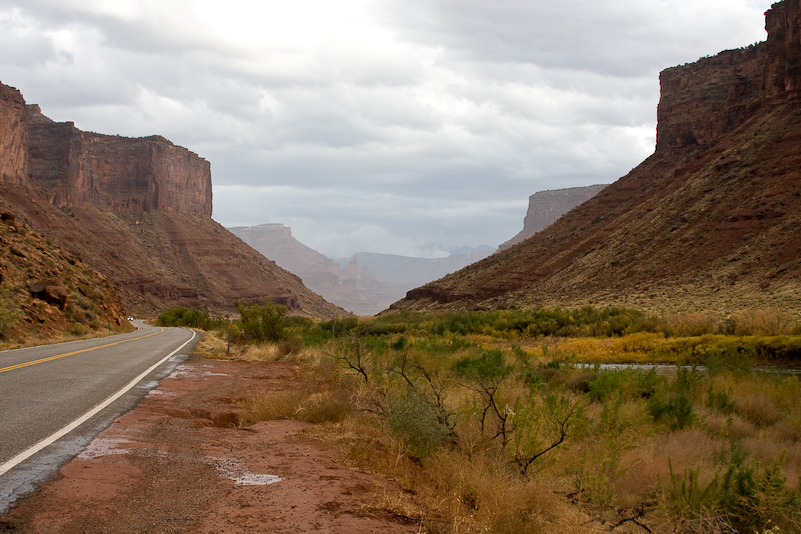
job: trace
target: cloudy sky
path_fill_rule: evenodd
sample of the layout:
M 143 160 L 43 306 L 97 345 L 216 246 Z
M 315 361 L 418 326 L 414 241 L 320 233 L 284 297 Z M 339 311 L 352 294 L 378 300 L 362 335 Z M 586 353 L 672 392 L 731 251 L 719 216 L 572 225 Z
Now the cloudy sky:
M 535 0 L 0 0 L 0 82 L 16 87 L 54 121 L 74 121 L 79 129 L 128 136 L 159 134 L 211 161 L 215 220 L 228 227 L 283 222 L 298 240 L 335 259 L 364 251 L 421 256 L 441 255 L 451 247 L 500 244 L 521 230 L 529 195 L 541 190 L 613 182 L 654 151 L 659 70 L 766 39 L 763 14 L 771 0 L 577 0 L 570 2 Z

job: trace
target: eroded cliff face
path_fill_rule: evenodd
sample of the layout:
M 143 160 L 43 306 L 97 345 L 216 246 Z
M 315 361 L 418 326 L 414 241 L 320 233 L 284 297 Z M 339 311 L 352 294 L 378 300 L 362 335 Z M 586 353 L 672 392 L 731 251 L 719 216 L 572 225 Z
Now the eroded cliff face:
M 511 239 L 498 246 L 499 250 L 503 250 L 523 241 L 544 229 L 572 209 L 593 197 L 604 188 L 606 184 L 581 187 L 567 188 L 555 190 L 540 191 L 530 196 L 528 208 L 523 224 L 523 230 Z
M 41 189 L 55 206 L 63 208 L 93 206 L 103 210 L 142 212 L 160 210 L 181 213 L 192 213 L 208 217 L 212 215 L 212 193 L 210 164 L 198 155 L 159 136 L 132 138 L 105 135 L 81 131 L 71 122 L 57 123 L 44 116 L 37 105 L 27 107 L 29 165 L 28 170 L 28 183 Z
M 677 155 L 690 151 L 707 148 L 718 139 L 738 126 L 758 109 L 763 104 L 763 73 L 768 50 L 765 42 L 744 49 L 725 51 L 713 57 L 704 58 L 695 63 L 667 69 L 660 74 L 661 96 L 657 111 L 657 152 L 673 152 Z
M 766 98 L 790 99 L 797 100 L 801 97 L 801 0 L 786 0 L 772 5 L 771 9 L 766 12 L 766 28 L 768 32 L 767 49 L 767 61 L 764 72 L 763 85 Z
M 735 50 L 728 50 L 711 57 L 703 58 L 694 63 L 667 69 L 660 74 L 661 96 L 657 112 L 657 152 L 672 152 L 679 156 L 698 149 L 706 149 L 749 119 L 763 106 L 801 99 L 801 0 L 787 0 L 774 4 L 765 14 L 768 41 Z
M 11 183 L 25 186 L 27 179 L 28 166 L 27 159 L 27 132 L 25 116 L 25 100 L 18 90 L 0 83 L 0 182 Z

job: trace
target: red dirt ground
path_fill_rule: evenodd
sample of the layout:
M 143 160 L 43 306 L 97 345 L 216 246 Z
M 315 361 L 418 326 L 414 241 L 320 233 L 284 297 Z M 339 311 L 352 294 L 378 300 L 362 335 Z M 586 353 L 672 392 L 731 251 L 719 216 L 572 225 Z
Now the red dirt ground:
M 356 534 L 373 532 L 406 533 L 422 531 L 416 521 L 394 514 L 380 505 L 382 496 L 397 495 L 402 490 L 387 480 L 344 466 L 334 445 L 304 436 L 302 430 L 310 424 L 292 420 L 265 421 L 246 428 L 236 428 L 239 410 L 236 403 L 247 394 L 285 387 L 295 379 L 295 364 L 283 362 L 259 363 L 214 361 L 193 355 L 134 408 L 97 436 L 83 452 L 60 470 L 59 475 L 19 502 L 6 516 L 0 516 L 0 531 L 18 533 L 191 533 L 222 534 L 263 532 L 280 533 L 319 532 Z

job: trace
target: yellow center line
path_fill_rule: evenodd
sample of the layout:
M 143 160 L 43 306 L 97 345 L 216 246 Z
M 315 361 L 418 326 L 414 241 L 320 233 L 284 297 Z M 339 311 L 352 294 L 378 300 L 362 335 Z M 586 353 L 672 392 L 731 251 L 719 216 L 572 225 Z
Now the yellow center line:
M 91 351 L 114 346 L 127 342 L 147 338 L 161 333 L 165 330 L 162 328 L 157 332 L 153 332 L 153 333 L 138 337 L 124 340 L 96 347 L 84 349 L 40 359 L 38 360 L 22 363 L 0 369 L 0 373 L 14 370 L 30 366 L 55 360 L 69 356 Z

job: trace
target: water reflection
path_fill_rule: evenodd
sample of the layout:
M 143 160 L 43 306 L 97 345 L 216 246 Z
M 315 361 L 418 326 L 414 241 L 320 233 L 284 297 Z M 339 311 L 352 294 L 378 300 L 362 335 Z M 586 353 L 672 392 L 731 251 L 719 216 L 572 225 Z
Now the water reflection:
M 679 366 L 672 364 L 654 364 L 632 363 L 603 363 L 599 364 L 591 363 L 577 363 L 575 367 L 586 369 L 615 370 L 634 369 L 646 371 L 654 370 L 658 374 L 675 374 Z M 801 375 L 801 367 L 760 366 L 754 366 L 753 371 L 792 375 Z M 694 369 L 700 371 L 707 371 L 708 367 L 701 365 L 692 366 L 685 365 L 680 368 L 688 370 Z

